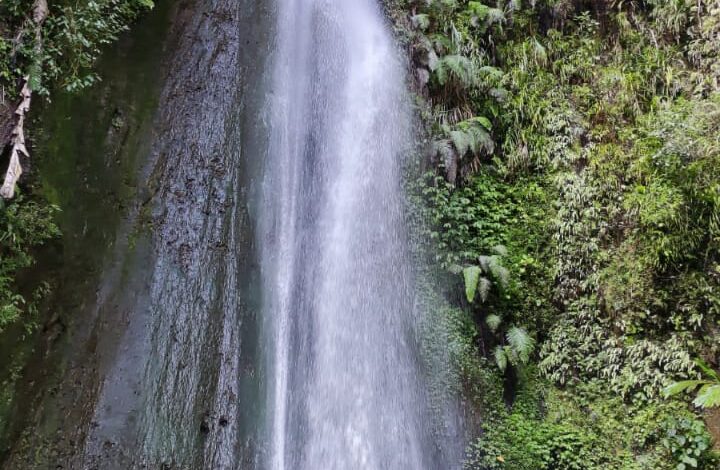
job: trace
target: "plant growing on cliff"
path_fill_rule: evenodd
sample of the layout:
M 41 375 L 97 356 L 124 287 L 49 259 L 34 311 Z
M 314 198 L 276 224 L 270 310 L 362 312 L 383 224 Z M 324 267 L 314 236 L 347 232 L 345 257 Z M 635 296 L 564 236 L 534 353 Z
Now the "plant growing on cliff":
M 49 240 L 59 235 L 59 230 L 52 220 L 57 208 L 32 201 L 27 201 L 22 197 L 18 197 L 14 202 L 4 203 L 0 199 L 0 332 L 15 321 L 25 312 L 32 311 L 40 298 L 47 289 L 44 285 L 31 292 L 21 292 L 16 282 L 19 273 L 34 263 L 33 252 Z
M 676 382 L 665 388 L 664 393 L 667 397 L 674 396 L 686 392 L 692 392 L 697 390 L 693 404 L 698 407 L 703 408 L 717 407 L 720 406 L 720 375 L 706 364 L 703 360 L 697 359 L 696 364 L 706 378 L 702 379 L 687 380 Z

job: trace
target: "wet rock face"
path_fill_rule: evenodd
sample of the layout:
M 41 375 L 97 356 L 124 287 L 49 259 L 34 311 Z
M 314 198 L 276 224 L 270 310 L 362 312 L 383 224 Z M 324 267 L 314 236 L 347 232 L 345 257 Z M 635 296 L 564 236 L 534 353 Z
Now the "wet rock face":
M 98 198 L 68 211 L 68 222 L 78 222 L 83 213 L 98 212 L 97 222 L 113 227 L 86 249 L 105 252 L 83 279 L 83 294 L 77 294 L 66 308 L 68 330 L 56 344 L 45 347 L 36 365 L 43 373 L 25 386 L 28 398 L 18 398 L 28 410 L 15 418 L 25 424 L 2 468 L 237 468 L 240 461 L 252 461 L 256 407 L 241 406 L 258 394 L 254 281 L 257 274 L 251 218 L 253 183 L 264 146 L 261 114 L 264 98 L 261 82 L 272 26 L 272 13 L 264 1 L 192 0 L 162 4 L 154 14 L 169 19 L 138 26 L 123 42 L 162 44 L 152 63 L 134 64 L 135 57 L 121 46 L 114 52 L 127 67 L 108 71 L 103 79 L 108 89 L 122 82 L 128 101 L 117 107 L 103 90 L 93 91 L 95 100 L 82 99 L 52 119 L 63 122 L 79 111 L 86 115 L 108 116 L 107 130 L 100 132 L 69 126 L 65 140 L 77 143 L 76 147 L 46 146 L 54 159 L 70 158 L 61 149 L 99 162 L 85 167 L 92 191 L 72 193 L 71 182 L 56 181 L 54 189 L 63 195 L 63 205 L 73 206 L 77 198 Z M 82 242 L 91 237 L 70 223 L 66 250 L 81 253 Z M 100 177 L 115 161 L 134 161 L 118 181 Z M 132 94 L 150 86 L 156 95 L 145 102 Z M 44 123 L 62 129 L 63 124 Z

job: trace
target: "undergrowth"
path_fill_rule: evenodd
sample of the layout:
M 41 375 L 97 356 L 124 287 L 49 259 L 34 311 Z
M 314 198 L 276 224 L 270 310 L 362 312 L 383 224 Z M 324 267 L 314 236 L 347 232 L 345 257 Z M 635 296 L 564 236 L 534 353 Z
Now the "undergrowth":
M 666 398 L 662 392 L 676 381 L 703 378 L 698 359 L 716 371 L 720 365 L 720 257 L 720 97 L 717 35 L 720 9 L 711 1 L 655 0 L 646 2 L 510 1 L 419 0 L 390 2 L 392 15 L 412 58 L 413 83 L 428 137 L 424 158 L 425 175 L 414 175 L 414 205 L 427 254 L 425 261 L 436 270 L 435 286 L 455 319 L 464 314 L 472 323 L 456 331 L 466 346 L 455 365 L 466 385 L 462 393 L 478 407 L 484 418 L 468 451 L 467 468 L 556 469 L 653 469 L 718 468 L 711 439 L 689 394 Z

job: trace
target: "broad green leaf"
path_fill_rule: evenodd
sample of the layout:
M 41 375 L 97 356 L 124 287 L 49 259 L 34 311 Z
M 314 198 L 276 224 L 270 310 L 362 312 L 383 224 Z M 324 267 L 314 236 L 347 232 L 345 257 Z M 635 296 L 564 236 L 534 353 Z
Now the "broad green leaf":
M 534 349 L 535 341 L 527 332 L 524 328 L 514 326 L 508 330 L 506 337 L 509 345 L 513 353 L 517 355 L 519 362 L 526 363 L 529 359 L 530 355 Z
M 471 303 L 474 301 L 476 294 L 480 277 L 482 270 L 477 266 L 470 266 L 463 269 L 463 274 L 465 285 L 465 291 L 467 300 Z
M 502 346 L 498 345 L 494 351 L 494 355 L 495 361 L 499 369 L 504 372 L 507 368 L 508 360 L 507 355 L 505 350 Z
M 673 396 L 683 392 L 684 391 L 690 391 L 701 385 L 708 383 L 702 380 L 687 380 L 685 381 L 676 382 L 667 387 L 663 391 L 664 395 L 667 397 Z

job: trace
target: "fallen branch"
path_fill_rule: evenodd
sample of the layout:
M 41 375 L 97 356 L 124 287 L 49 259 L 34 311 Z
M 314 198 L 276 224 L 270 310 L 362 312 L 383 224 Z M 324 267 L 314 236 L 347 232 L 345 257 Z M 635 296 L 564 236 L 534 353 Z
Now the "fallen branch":
M 23 171 L 20 161 L 21 154 L 29 158 L 29 154 L 25 144 L 24 122 L 30 107 L 32 92 L 29 85 L 31 77 L 27 76 L 23 78 L 23 85 L 20 93 L 21 101 L 15 112 L 17 122 L 11 134 L 11 141 L 10 160 L 3 184 L 0 188 L 0 196 L 5 199 L 11 199 L 14 195 L 16 184 Z M 48 15 L 48 9 L 47 0 L 36 0 L 33 9 L 33 20 L 35 32 L 35 51 L 38 56 L 42 51 L 42 26 Z

